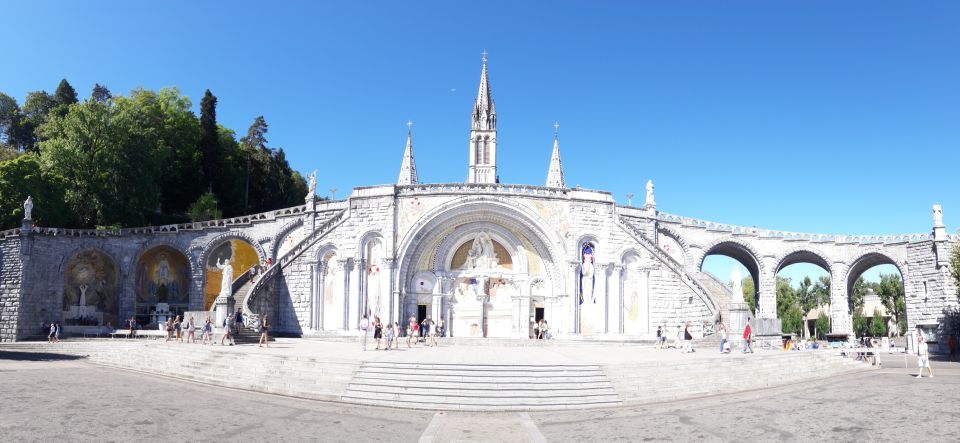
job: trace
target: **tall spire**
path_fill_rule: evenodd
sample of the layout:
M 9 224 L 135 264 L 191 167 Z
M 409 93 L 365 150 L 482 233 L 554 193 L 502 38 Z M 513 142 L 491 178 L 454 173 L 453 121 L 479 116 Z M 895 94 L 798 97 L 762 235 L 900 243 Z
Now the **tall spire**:
M 482 54 L 482 66 L 480 82 L 477 95 L 471 115 L 472 119 L 470 137 L 468 183 L 499 183 L 499 178 L 497 174 L 496 125 L 496 112 L 491 90 L 489 84 L 487 69 L 487 54 L 485 49 Z
M 560 155 L 558 139 L 558 133 L 559 123 L 554 123 L 555 135 L 553 147 L 546 183 L 546 187 L 561 188 L 565 188 L 565 184 Z
M 418 184 L 418 178 L 412 149 L 412 121 L 407 121 L 408 131 L 406 144 L 397 184 L 400 185 L 407 185 Z

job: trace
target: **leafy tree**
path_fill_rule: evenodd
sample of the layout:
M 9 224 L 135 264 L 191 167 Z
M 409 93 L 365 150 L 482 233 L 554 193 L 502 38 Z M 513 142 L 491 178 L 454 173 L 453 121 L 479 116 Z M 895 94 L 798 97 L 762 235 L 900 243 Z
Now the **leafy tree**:
M 823 338 L 826 334 L 830 333 L 830 326 L 829 317 L 823 313 L 821 313 L 816 320 L 815 325 L 817 332 L 817 338 Z
M 244 213 L 248 213 L 249 203 L 250 179 L 250 170 L 252 158 L 256 157 L 258 164 L 262 165 L 269 157 L 269 150 L 266 145 L 267 141 L 265 136 L 268 131 L 268 126 L 262 115 L 257 117 L 248 129 L 247 135 L 240 140 L 246 158 L 244 196 Z M 259 190 L 268 191 L 268 189 L 264 189 L 258 188 Z M 267 179 L 261 175 L 260 178 Z
M 862 307 L 858 307 L 853 311 L 852 318 L 852 325 L 855 336 L 859 337 L 867 335 L 869 327 L 869 324 L 865 316 L 863 316 Z
M 781 320 L 781 328 L 784 333 L 794 333 L 798 334 L 802 333 L 803 314 L 800 309 L 797 296 L 790 283 L 790 279 L 781 277 L 777 277 L 776 284 L 777 317 Z
M 877 292 L 885 309 L 893 318 L 897 325 L 899 331 L 906 331 L 907 326 L 906 321 L 904 290 L 903 283 L 899 274 L 880 274 L 880 281 L 877 285 Z
M 32 154 L 24 154 L 12 160 L 0 162 L 0 226 L 6 228 L 19 227 L 24 216 L 23 203 L 29 195 L 33 198 L 34 206 L 32 217 L 35 225 L 69 227 L 76 226 L 64 202 L 64 185 L 59 178 L 43 172 L 36 156 Z
M 205 191 L 201 161 L 201 154 L 198 148 L 200 139 L 199 120 L 191 110 L 192 102 L 175 88 L 163 88 L 155 96 L 160 122 L 158 130 L 161 154 L 160 187 L 162 191 L 161 200 L 162 211 L 166 213 L 186 213 L 191 204 Z
M 216 114 L 217 98 L 207 89 L 201 101 L 200 110 L 200 137 L 199 148 L 204 176 L 208 189 L 214 189 L 214 184 L 218 178 L 218 169 L 221 164 L 221 156 L 220 136 L 216 119 Z
M 222 218 L 222 213 L 218 208 L 218 203 L 215 196 L 212 192 L 208 192 L 201 195 L 189 208 L 188 213 L 191 221 L 196 222 L 210 220 L 214 220 Z
M 0 162 L 11 160 L 21 155 L 21 153 L 16 149 L 10 146 L 5 145 L 0 143 Z
M 747 276 L 742 279 L 742 286 L 743 298 L 744 302 L 748 305 L 752 314 L 756 316 L 756 292 L 754 282 L 751 276 Z
M 58 115 L 62 117 L 68 112 L 69 106 L 78 103 L 78 97 L 75 90 L 66 79 L 62 79 L 55 91 L 54 96 L 54 100 L 56 104 L 55 111 Z
M 21 151 L 37 152 L 37 145 L 40 139 L 38 132 L 38 128 L 44 124 L 50 114 L 56 106 L 56 102 L 53 96 L 43 91 L 33 91 L 28 94 L 21 109 L 21 113 L 19 117 L 18 138 L 18 144 Z
M 954 281 L 954 285 L 958 299 L 960 301 L 960 242 L 956 242 L 953 249 L 950 260 L 950 264 L 951 274 Z
M 93 101 L 104 103 L 108 101 L 112 98 L 112 94 L 107 87 L 96 83 L 92 90 L 91 97 Z
M 875 308 L 874 310 L 872 319 L 870 323 L 870 335 L 874 337 L 880 337 L 884 336 L 886 332 L 886 328 L 884 320 L 879 308 Z
M 15 139 L 18 123 L 20 110 L 19 106 L 14 98 L 4 93 L 0 92 L 0 146 L 5 145 L 7 146 L 12 145 L 11 139 Z

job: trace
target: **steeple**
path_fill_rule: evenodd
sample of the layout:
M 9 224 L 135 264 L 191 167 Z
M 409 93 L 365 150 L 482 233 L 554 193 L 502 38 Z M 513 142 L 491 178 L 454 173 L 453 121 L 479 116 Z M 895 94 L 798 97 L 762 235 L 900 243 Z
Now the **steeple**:
M 477 95 L 472 112 L 472 120 L 470 136 L 468 183 L 499 183 L 496 167 L 496 111 L 488 78 L 487 67 L 487 54 L 485 50 L 482 54 L 482 66 L 480 82 Z
M 418 184 L 418 178 L 413 154 L 412 147 L 412 121 L 407 121 L 408 131 L 406 144 L 397 184 L 400 185 L 405 185 Z
M 555 135 L 553 147 L 546 183 L 546 187 L 561 188 L 565 188 L 565 184 L 560 155 L 558 140 L 558 133 L 559 123 L 554 123 Z

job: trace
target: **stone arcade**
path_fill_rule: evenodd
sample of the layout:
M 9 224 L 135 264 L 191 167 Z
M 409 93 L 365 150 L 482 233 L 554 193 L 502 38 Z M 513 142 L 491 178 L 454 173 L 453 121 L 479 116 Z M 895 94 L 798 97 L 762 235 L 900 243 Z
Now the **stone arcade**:
M 304 205 L 266 213 L 198 223 L 102 231 L 34 227 L 28 216 L 21 228 L 0 233 L 0 340 L 13 341 L 40 334 L 43 322 L 60 321 L 79 332 L 88 327 L 117 326 L 132 315 L 145 325 L 172 314 L 242 307 L 251 314 L 271 313 L 274 331 L 296 335 L 353 334 L 363 313 L 404 324 L 408 317 L 444 319 L 452 336 L 529 338 L 533 321 L 545 318 L 556 336 L 649 337 L 658 325 L 690 322 L 698 329 L 718 316 L 742 328 L 744 305 L 731 287 L 700 271 L 704 256 L 722 254 L 742 262 L 756 283 L 759 319 L 776 319 L 775 280 L 779 269 L 801 261 L 821 266 L 832 276 L 833 333 L 851 332 L 851 314 L 847 300 L 854 281 L 865 269 L 884 263 L 896 266 L 904 278 L 909 328 L 920 326 L 935 334 L 946 310 L 957 306 L 956 290 L 949 276 L 948 257 L 958 238 L 946 232 L 939 206 L 935 206 L 932 232 L 897 236 L 857 236 L 805 234 L 727 225 L 658 212 L 650 181 L 643 207 L 618 206 L 608 192 L 565 188 L 557 134 L 550 154 L 545 186 L 503 185 L 497 171 L 497 116 L 484 57 L 479 89 L 471 114 L 469 157 L 465 183 L 419 184 L 413 151 L 412 132 L 408 130 L 398 184 L 355 188 L 346 200 L 320 202 L 314 197 L 315 175 Z M 249 284 L 251 266 L 270 260 L 275 264 Z

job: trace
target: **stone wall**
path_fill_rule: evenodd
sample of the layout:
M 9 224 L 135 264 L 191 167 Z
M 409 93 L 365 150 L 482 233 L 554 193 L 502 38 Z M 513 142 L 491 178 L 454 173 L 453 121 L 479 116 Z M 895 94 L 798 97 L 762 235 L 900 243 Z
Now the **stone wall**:
M 0 239 L 0 342 L 15 341 L 18 337 L 20 305 L 21 301 L 22 262 L 20 253 L 21 243 L 19 236 Z

